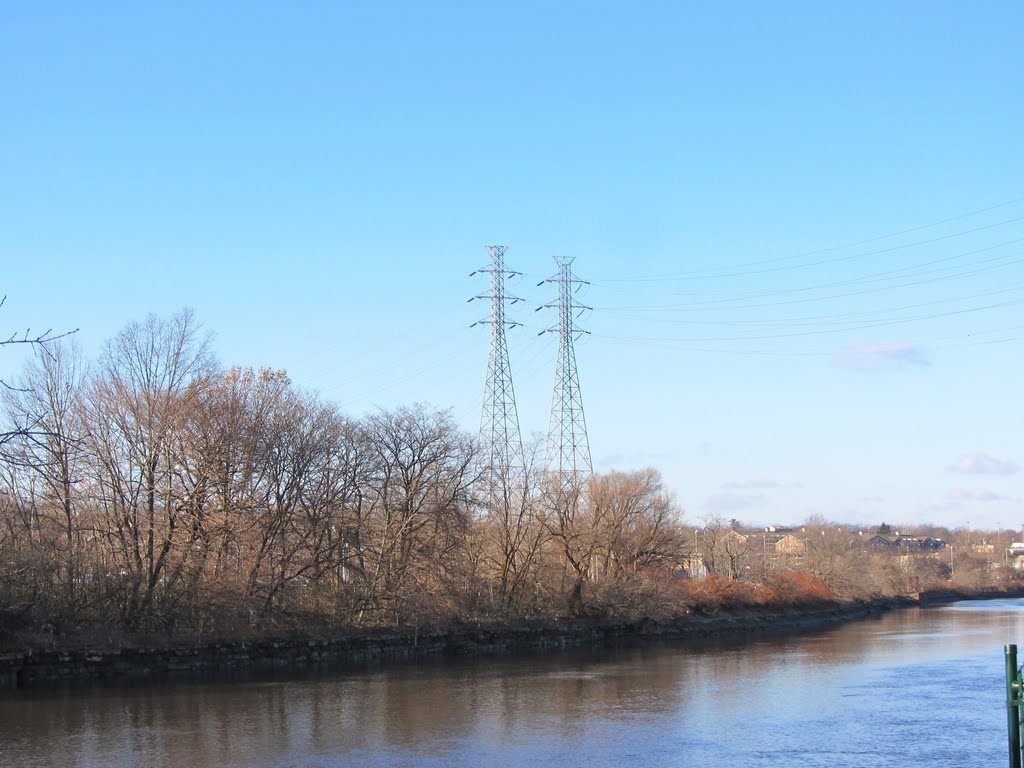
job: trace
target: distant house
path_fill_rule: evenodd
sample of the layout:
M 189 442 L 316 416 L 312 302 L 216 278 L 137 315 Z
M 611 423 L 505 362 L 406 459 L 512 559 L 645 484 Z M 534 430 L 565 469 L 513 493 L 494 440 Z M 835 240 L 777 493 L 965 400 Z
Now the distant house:
M 897 534 L 893 539 L 882 535 L 876 535 L 870 538 L 866 543 L 869 548 L 880 550 L 887 550 L 894 549 L 906 554 L 912 554 L 916 552 L 933 552 L 943 549 L 946 545 L 943 540 L 930 537 L 921 537 L 909 535 L 901 535 Z
M 734 530 L 730 530 L 722 536 L 722 541 L 725 543 L 734 545 L 741 545 L 746 543 L 749 537 Z
M 931 537 L 923 537 L 906 535 L 897 537 L 895 543 L 902 549 L 907 552 L 922 551 L 935 551 L 945 548 L 945 541 Z
M 785 534 L 776 540 L 773 545 L 773 550 L 776 555 L 801 555 L 805 553 L 806 549 L 806 542 L 792 534 Z
M 904 535 L 899 535 L 895 541 L 895 545 L 908 552 L 921 549 L 922 539 L 916 536 Z

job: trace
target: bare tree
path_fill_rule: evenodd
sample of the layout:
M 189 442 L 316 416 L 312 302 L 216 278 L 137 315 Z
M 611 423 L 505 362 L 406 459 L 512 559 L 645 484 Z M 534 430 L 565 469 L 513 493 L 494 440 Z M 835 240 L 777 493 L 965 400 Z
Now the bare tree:
M 723 521 L 719 516 L 703 518 L 703 526 L 700 537 L 701 556 L 707 573 L 715 575 L 723 575 L 728 567 L 723 563 L 725 559 L 722 538 L 727 531 Z
M 827 521 L 819 517 L 811 517 L 803 526 L 806 532 L 806 551 L 803 560 L 804 569 L 823 581 L 840 597 L 858 597 L 870 591 L 871 573 L 871 557 L 854 534 L 846 528 Z
M 124 620 L 132 625 L 149 620 L 161 595 L 173 595 L 177 586 L 172 577 L 182 574 L 180 563 L 168 570 L 174 557 L 188 559 L 194 557 L 191 548 L 176 546 L 183 534 L 190 535 L 187 519 L 198 499 L 197 479 L 182 472 L 181 436 L 192 410 L 197 408 L 214 372 L 208 337 L 202 333 L 191 312 L 185 310 L 166 320 L 151 316 L 142 323 L 131 323 L 106 346 L 90 395 L 90 443 L 94 456 L 100 505 L 108 523 L 106 536 L 123 585 L 121 607 Z
M 510 611 L 518 606 L 526 585 L 535 577 L 542 546 L 546 538 L 546 532 L 537 514 L 536 494 L 541 474 L 538 459 L 540 438 L 533 441 L 526 453 L 527 465 L 523 471 L 509 478 L 496 493 L 490 488 L 482 490 L 492 504 L 482 511 L 477 528 L 482 543 L 481 554 L 490 575 L 496 574 L 496 587 L 503 609 Z
M 424 597 L 431 587 L 447 584 L 459 568 L 456 553 L 465 545 L 468 516 L 472 440 L 458 429 L 447 411 L 429 411 L 422 406 L 375 414 L 365 422 L 366 438 L 374 454 L 363 499 L 360 536 L 367 593 L 366 609 L 390 608 L 395 618 L 402 619 L 402 604 L 433 602 Z
M 60 536 L 52 542 L 56 556 L 54 577 L 63 590 L 67 607 L 73 611 L 77 604 L 76 588 L 82 577 L 79 565 L 81 502 L 77 491 L 83 477 L 84 431 L 81 409 L 81 397 L 87 372 L 79 349 L 75 344 L 54 340 L 45 351 L 37 349 L 37 356 L 28 363 L 17 385 L 4 390 L 2 400 L 7 423 L 10 428 L 6 456 L 14 472 L 32 485 L 34 516 L 42 515 L 51 530 L 60 532 Z
M 27 346 L 38 352 L 47 354 L 47 348 L 59 340 L 76 333 L 77 329 L 60 333 L 55 333 L 50 330 L 40 333 L 33 334 L 29 328 L 23 332 L 11 334 L 5 338 L 0 338 L 0 347 Z M 45 437 L 45 430 L 38 424 L 29 421 L 0 432 L 0 458 L 11 458 L 1 451 L 7 443 L 17 437 L 32 437 L 41 438 Z M 12 385 L 0 378 L 0 390 L 15 391 L 26 389 L 24 383 L 17 385 Z M 0 309 L 6 302 L 6 295 L 0 298 Z
M 592 524 L 601 541 L 599 570 L 603 573 L 615 575 L 644 568 L 663 566 L 674 567 L 680 562 L 687 550 L 679 512 L 671 495 L 665 492 L 660 475 L 654 468 L 633 472 L 613 472 L 593 477 L 589 487 Z
M 624 585 L 638 573 L 650 568 L 677 566 L 688 549 L 679 513 L 671 496 L 664 491 L 660 476 L 654 469 L 628 473 L 616 472 L 592 477 L 584 493 L 579 489 L 554 483 L 547 486 L 542 497 L 544 518 L 550 538 L 561 556 L 565 573 L 569 577 L 568 608 L 573 615 L 588 611 L 587 584 Z
M 570 615 L 582 615 L 585 611 L 585 587 L 590 578 L 592 564 L 600 542 L 588 520 L 584 490 L 579 484 L 562 482 L 558 476 L 546 476 L 539 494 L 539 510 L 550 539 L 557 549 L 562 561 L 563 579 L 568 576 L 569 584 L 567 608 Z
M 250 519 L 251 527 L 247 535 L 252 551 L 246 583 L 246 594 L 263 598 L 263 614 L 269 614 L 279 596 L 293 585 L 306 584 L 330 571 L 343 541 L 335 535 L 345 494 L 342 490 L 346 475 L 337 465 L 339 436 L 343 425 L 335 412 L 309 396 L 283 389 L 267 423 L 266 440 L 257 459 L 260 468 L 259 502 Z

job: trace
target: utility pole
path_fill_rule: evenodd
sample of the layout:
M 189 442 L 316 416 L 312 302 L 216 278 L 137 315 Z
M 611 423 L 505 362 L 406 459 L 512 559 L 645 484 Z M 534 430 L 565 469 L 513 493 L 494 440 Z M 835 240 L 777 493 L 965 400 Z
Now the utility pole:
M 514 304 L 522 300 L 505 294 L 505 279 L 522 273 L 507 269 L 504 264 L 505 246 L 487 246 L 490 256 L 490 267 L 475 270 L 470 276 L 482 273 L 490 274 L 490 292 L 469 298 L 490 301 L 490 316 L 473 323 L 471 327 L 478 325 L 491 325 L 491 339 L 476 458 L 479 477 L 491 512 L 500 504 L 508 505 L 514 489 L 520 485 L 525 471 L 525 464 L 505 332 L 506 328 L 513 328 L 523 324 L 505 319 L 506 304 Z
M 574 323 L 578 315 L 591 308 L 575 302 L 574 298 L 580 287 L 589 283 L 575 276 L 571 269 L 573 258 L 556 258 L 558 269 L 557 275 L 540 282 L 538 286 L 552 282 L 558 283 L 558 302 L 538 307 L 538 311 L 545 308 L 558 310 L 558 325 L 540 332 L 558 332 L 559 344 L 545 459 L 545 469 L 549 476 L 557 477 L 560 488 L 564 491 L 581 490 L 593 471 L 573 342 L 580 336 L 589 332 L 581 329 Z

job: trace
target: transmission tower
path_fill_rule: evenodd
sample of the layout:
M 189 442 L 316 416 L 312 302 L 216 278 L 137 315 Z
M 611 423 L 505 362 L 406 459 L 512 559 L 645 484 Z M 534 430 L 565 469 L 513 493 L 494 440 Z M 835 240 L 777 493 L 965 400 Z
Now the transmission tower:
M 484 324 L 491 326 L 491 338 L 479 436 L 477 465 L 480 478 L 492 509 L 495 503 L 501 501 L 508 503 L 512 493 L 524 473 L 523 451 L 505 333 L 505 329 L 523 325 L 505 318 L 506 304 L 514 304 L 522 300 L 505 294 L 505 279 L 522 273 L 507 269 L 504 265 L 505 246 L 487 246 L 490 256 L 490 267 L 473 271 L 470 276 L 480 273 L 490 274 L 490 293 L 477 295 L 470 299 L 490 300 L 490 317 L 476 322 L 473 326 Z
M 575 325 L 577 314 L 592 308 L 574 302 L 575 294 L 583 284 L 590 284 L 576 277 L 571 268 L 573 258 L 555 258 L 558 268 L 557 275 L 540 282 L 538 286 L 548 282 L 558 282 L 558 302 L 537 308 L 558 308 L 558 326 L 540 332 L 558 332 L 559 345 L 545 459 L 546 472 L 557 476 L 562 489 L 581 488 L 592 473 L 591 459 L 573 341 L 586 332 Z

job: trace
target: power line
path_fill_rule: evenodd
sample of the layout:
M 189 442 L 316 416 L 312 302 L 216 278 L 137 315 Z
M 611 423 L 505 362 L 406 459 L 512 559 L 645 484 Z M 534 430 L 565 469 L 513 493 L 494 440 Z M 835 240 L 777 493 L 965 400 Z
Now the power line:
M 926 280 L 913 281 L 855 291 L 780 301 L 741 305 L 721 306 L 709 306 L 691 305 L 686 309 L 696 312 L 719 311 L 728 311 L 740 309 L 753 309 L 792 306 L 798 304 L 802 304 L 875 294 L 907 287 L 913 287 L 968 276 L 984 270 L 978 269 Z M 644 311 L 640 309 L 634 311 Z
M 804 258 L 868 244 L 930 228 L 1002 208 L 1021 202 L 1024 198 L 1016 198 L 1002 203 L 928 224 L 914 227 L 888 234 L 860 240 L 849 244 L 818 249 L 796 255 L 756 260 L 709 272 L 697 271 L 666 273 L 627 278 L 602 278 L 596 283 L 627 283 L 706 279 L 752 275 L 816 266 L 886 253 L 941 241 L 1022 221 L 1024 216 L 1013 218 L 931 238 L 872 251 L 817 261 L 772 268 L 747 270 L 748 267 L 756 267 Z
M 1024 304 L 1024 298 L 983 306 L 900 319 L 835 328 L 787 333 L 750 336 L 688 338 L 625 337 L 595 334 L 597 338 L 624 340 L 635 340 L 665 342 L 679 342 L 692 343 L 750 341 L 791 338 L 884 327 L 911 322 L 949 317 L 970 313 Z
M 618 337 L 595 334 L 595 337 L 611 343 L 634 347 L 642 347 L 668 351 L 745 357 L 817 358 L 834 356 L 837 350 L 786 350 L 683 346 L 687 341 L 680 339 L 649 339 L 633 337 Z M 1024 326 L 1011 326 L 1003 328 L 974 331 L 965 335 L 971 341 L 961 341 L 957 343 L 938 343 L 934 340 L 927 342 L 912 339 L 908 343 L 917 346 L 925 346 L 935 350 L 950 349 L 999 344 L 1024 340 L 1024 335 L 990 340 L 973 340 L 972 337 L 988 334 L 1005 333 L 1023 328 Z M 963 337 L 950 337 L 950 339 L 958 339 Z M 736 339 L 737 342 L 749 339 Z
M 797 318 L 781 318 L 774 321 L 762 319 L 724 320 L 657 318 L 643 317 L 644 322 L 657 322 L 665 324 L 707 326 L 731 326 L 798 327 L 813 325 L 839 325 L 847 323 L 854 318 L 896 312 L 924 307 L 948 304 L 1012 292 L 1024 288 L 1024 283 L 1018 282 L 1002 288 L 895 307 L 827 315 L 808 316 Z M 625 313 L 610 312 L 610 316 L 633 320 L 636 316 Z
M 687 310 L 742 309 L 784 305 L 790 303 L 797 303 L 884 291 L 894 288 L 921 285 L 965 276 L 1020 263 L 1020 260 L 1004 261 L 1024 254 L 1020 252 L 1001 255 L 977 262 L 982 265 L 991 264 L 991 266 L 981 266 L 959 273 L 908 283 L 899 283 L 858 292 L 782 302 L 760 304 L 738 305 L 734 303 L 753 299 L 775 297 L 845 286 L 881 282 L 900 272 L 912 272 L 899 279 L 944 272 L 961 267 L 952 266 L 914 273 L 912 270 L 987 252 L 1024 241 L 1024 237 L 1011 240 L 941 258 L 850 279 L 797 287 L 694 302 L 679 302 L 670 304 L 614 306 L 598 307 L 603 310 L 625 310 L 650 312 L 668 310 Z

